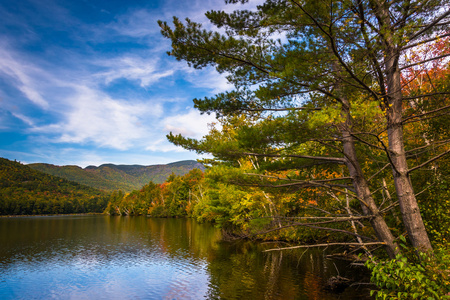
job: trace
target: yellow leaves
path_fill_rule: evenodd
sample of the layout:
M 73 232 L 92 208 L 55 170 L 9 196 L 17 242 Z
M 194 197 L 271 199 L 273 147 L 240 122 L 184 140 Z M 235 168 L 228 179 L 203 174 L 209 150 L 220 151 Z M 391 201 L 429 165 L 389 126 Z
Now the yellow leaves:
M 310 128 L 317 128 L 326 125 L 341 123 L 343 121 L 340 115 L 340 108 L 338 107 L 325 107 L 320 111 L 319 111 L 312 116 L 309 123 L 308 124 Z

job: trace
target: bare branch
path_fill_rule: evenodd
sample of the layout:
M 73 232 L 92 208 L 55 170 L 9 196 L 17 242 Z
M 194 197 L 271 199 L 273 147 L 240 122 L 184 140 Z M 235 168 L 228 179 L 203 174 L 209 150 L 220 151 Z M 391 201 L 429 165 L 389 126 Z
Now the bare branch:
M 449 15 L 450 15 L 450 10 L 447 10 L 447 11 L 437 18 L 432 22 L 426 26 L 426 27 L 419 31 L 409 38 L 409 41 L 411 41 L 422 35 L 424 33 L 436 25 L 443 19 Z
M 400 50 L 406 50 L 412 48 L 416 46 L 422 45 L 426 43 L 431 42 L 444 37 L 450 36 L 450 33 L 448 33 L 428 39 L 424 40 L 421 41 L 416 43 L 407 45 L 401 48 L 403 49 Z
M 446 54 L 445 54 L 438 56 L 415 63 L 401 67 L 400 70 L 402 70 L 418 65 L 435 60 L 446 57 L 450 56 L 450 53 Z
M 338 232 L 369 240 L 375 240 L 369 237 L 365 236 L 364 236 L 345 230 L 340 229 L 332 228 L 317 226 L 314 224 L 334 223 L 343 222 L 347 222 L 347 220 L 339 220 L 337 221 L 328 221 L 313 223 L 294 223 L 280 227 L 249 235 L 248 235 L 244 237 L 248 237 L 255 236 L 265 234 L 287 228 L 299 226 L 302 226 L 315 229 L 331 231 Z
M 262 177 L 264 178 L 268 178 L 280 180 L 291 181 L 299 183 L 306 183 L 315 182 L 320 183 L 333 181 L 346 180 L 350 180 L 353 178 L 351 177 L 346 177 L 334 178 L 318 180 L 302 180 L 287 178 L 281 178 L 278 176 L 268 175 L 252 173 L 244 173 L 245 175 Z
M 316 156 L 298 155 L 293 154 L 289 155 L 271 154 L 251 153 L 247 153 L 245 152 L 240 154 L 245 155 L 247 155 L 261 157 L 280 157 L 303 158 L 307 159 L 320 160 L 338 163 L 340 164 L 344 164 L 345 163 L 345 159 L 341 158 L 331 157 L 320 157 Z
M 364 244 L 356 243 L 329 243 L 323 244 L 307 245 L 303 245 L 288 247 L 281 248 L 277 248 L 265 250 L 262 252 L 278 251 L 295 249 L 302 248 L 324 247 L 340 245 L 343 246 L 361 246 L 380 245 L 385 245 L 385 243 L 383 242 L 373 242 L 369 243 L 362 243 Z
M 303 181 L 301 182 L 297 182 L 282 184 L 261 184 L 257 183 L 251 184 L 244 184 L 236 182 L 233 183 L 240 186 L 265 187 L 268 188 L 283 188 L 296 187 L 300 188 L 313 187 L 320 187 L 329 189 L 333 189 L 337 191 L 342 192 L 343 191 L 335 188 L 338 187 L 354 191 L 354 188 L 350 186 L 341 184 L 323 184 L 318 182 L 310 181 Z
M 415 170 L 416 170 L 423 167 L 428 164 L 446 155 L 450 153 L 450 149 L 448 149 L 448 150 L 433 158 L 413 168 L 408 170 L 408 174 Z
M 417 118 L 430 114 L 443 110 L 448 109 L 450 108 L 450 105 L 448 105 L 437 109 L 420 114 L 411 116 L 406 118 L 404 118 L 402 122 L 404 122 L 411 119 Z
M 368 183 L 369 182 L 376 176 L 380 173 L 386 168 L 392 164 L 390 163 L 389 163 L 385 165 L 374 174 L 368 179 Z
M 365 134 L 363 133 L 355 133 L 357 134 L 351 133 L 351 135 L 359 141 L 371 147 L 375 148 L 379 150 L 385 151 L 385 149 L 383 148 L 370 143 L 362 139 L 357 136 L 359 134 Z
M 402 100 L 409 100 L 422 98 L 434 96 L 441 95 L 449 95 L 450 93 L 450 92 L 437 92 L 435 93 L 425 94 L 416 96 L 406 97 L 402 97 Z
M 319 111 L 322 109 L 320 108 L 302 107 L 294 107 L 290 108 L 259 108 L 253 109 L 247 108 L 249 109 L 243 109 L 246 111 L 256 112 L 261 111 L 285 111 L 304 110 L 315 110 Z
M 450 140 L 442 140 L 444 141 L 439 141 L 433 142 L 429 144 L 419 147 L 406 151 L 407 154 L 411 153 L 411 152 L 419 150 L 430 147 L 440 147 L 445 145 L 449 143 L 450 141 Z M 412 155 L 414 155 L 413 153 Z
M 397 171 L 398 175 L 399 173 L 395 165 L 392 161 L 391 155 L 390 155 L 391 153 L 388 148 L 385 144 L 380 138 L 379 136 L 371 133 L 364 133 L 375 137 L 376 139 L 377 137 L 378 142 L 383 146 L 382 150 L 386 153 L 389 161 L 396 173 Z

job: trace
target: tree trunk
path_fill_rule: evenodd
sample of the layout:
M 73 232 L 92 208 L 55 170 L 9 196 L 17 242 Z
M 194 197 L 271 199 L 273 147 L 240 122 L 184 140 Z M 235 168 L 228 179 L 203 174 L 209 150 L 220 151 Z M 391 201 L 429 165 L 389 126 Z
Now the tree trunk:
M 401 73 L 399 66 L 400 51 L 393 36 L 396 32 L 389 13 L 389 8 L 384 1 L 376 0 L 374 12 L 380 24 L 386 28 L 383 41 L 384 53 L 385 82 L 381 85 L 386 87 L 387 92 L 384 96 L 383 94 L 387 121 L 388 146 L 390 159 L 392 165 L 394 182 L 404 225 L 413 246 L 420 251 L 431 251 L 432 247 L 427 234 L 409 176 L 404 143 L 402 119 L 402 96 Z
M 357 157 L 353 138 L 351 135 L 351 120 L 350 109 L 348 101 L 343 100 L 342 107 L 342 115 L 345 121 L 342 125 L 341 131 L 343 138 L 343 149 L 349 173 L 353 180 L 353 183 L 357 196 L 360 200 L 361 206 L 365 215 L 372 215 L 370 222 L 379 241 L 385 243 L 385 249 L 390 258 L 395 258 L 396 254 L 400 252 L 398 245 L 395 243 L 395 239 L 379 210 L 370 191 L 369 186 L 365 178 Z
M 392 101 L 393 104 L 387 115 L 388 121 L 388 128 L 389 154 L 391 157 L 394 182 L 404 225 L 410 240 L 413 246 L 420 251 L 431 251 L 432 247 L 427 234 L 420 212 L 418 205 L 408 173 L 408 169 L 403 140 L 403 129 L 401 123 L 401 94 L 400 101 L 396 100 Z M 393 86 L 400 86 L 400 79 L 397 84 Z

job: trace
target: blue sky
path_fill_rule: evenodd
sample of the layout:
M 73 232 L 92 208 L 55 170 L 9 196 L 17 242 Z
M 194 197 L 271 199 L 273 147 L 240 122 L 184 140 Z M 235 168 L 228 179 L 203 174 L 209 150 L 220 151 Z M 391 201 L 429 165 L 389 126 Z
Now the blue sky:
M 42 162 L 60 165 L 98 165 L 105 163 L 153 165 L 188 159 L 197 159 L 197 155 L 174 146 L 167 141 L 165 135 L 171 131 L 199 139 L 208 132 L 207 124 L 215 121 L 214 116 L 200 115 L 193 107 L 192 98 L 212 95 L 231 88 L 224 76 L 211 69 L 195 70 L 167 55 L 166 51 L 170 50 L 170 42 L 161 36 L 157 20 L 171 21 L 172 16 L 187 17 L 199 22 L 205 22 L 204 12 L 211 9 L 221 9 L 230 10 L 243 7 L 226 5 L 223 0 L 171 0 L 167 1 L 141 0 L 0 0 L 0 156 L 25 163 Z

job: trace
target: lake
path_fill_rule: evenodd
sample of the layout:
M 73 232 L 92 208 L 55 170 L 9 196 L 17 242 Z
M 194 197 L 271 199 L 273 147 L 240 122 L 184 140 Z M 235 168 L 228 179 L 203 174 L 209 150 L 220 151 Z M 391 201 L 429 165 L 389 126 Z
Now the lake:
M 275 245 L 250 242 L 224 242 L 218 229 L 209 224 L 200 224 L 190 219 L 158 219 L 142 217 L 118 217 L 95 215 L 91 216 L 51 216 L 0 218 L 0 299 L 248 299 L 364 299 L 368 292 L 357 286 L 349 288 L 340 294 L 333 294 L 323 289 L 324 283 L 332 276 L 339 274 L 343 276 L 360 278 L 360 271 L 341 261 L 328 260 L 322 250 L 298 250 L 262 252 Z

